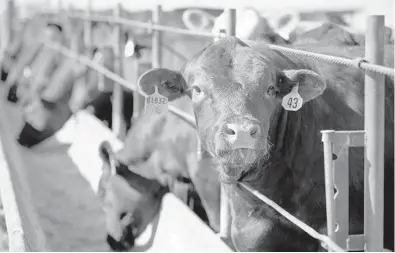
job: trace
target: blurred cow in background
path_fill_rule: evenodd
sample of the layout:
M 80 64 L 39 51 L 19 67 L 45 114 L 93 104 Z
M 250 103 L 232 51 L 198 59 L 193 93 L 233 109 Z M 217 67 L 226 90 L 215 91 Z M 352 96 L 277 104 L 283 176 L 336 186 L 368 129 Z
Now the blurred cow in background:
M 112 92 L 114 85 L 113 81 L 94 70 L 88 70 L 88 78 L 77 83 L 74 88 L 70 103 L 70 106 L 74 112 L 85 108 L 90 107 L 93 114 L 99 119 L 105 122 L 110 129 L 112 126 Z M 93 35 L 93 46 L 92 50 L 93 58 L 96 62 L 113 72 L 114 72 L 114 62 L 120 60 L 115 58 L 114 52 L 113 50 L 115 41 L 114 38 L 112 28 L 108 23 L 94 23 L 92 27 Z M 133 113 L 133 94 L 132 90 L 123 87 L 123 119 L 126 125 L 126 130 L 130 129 L 131 125 L 131 120 Z M 128 39 L 127 34 L 124 34 L 124 43 L 126 43 Z M 121 55 L 122 59 L 125 56 Z
M 219 232 L 220 210 L 220 186 L 217 169 L 210 156 L 205 153 L 200 161 L 197 160 L 197 133 L 195 128 L 173 114 L 169 113 L 160 115 L 144 115 L 138 119 L 126 138 L 123 149 L 114 154 L 111 147 L 106 141 L 101 145 L 100 152 L 104 161 L 103 172 L 99 185 L 99 196 L 104 208 L 107 222 L 108 242 L 114 250 L 126 250 L 133 246 L 134 239 L 138 237 L 158 212 L 163 195 L 168 191 L 172 192 L 187 205 L 205 222 L 215 231 Z M 183 98 L 171 104 L 192 115 L 192 108 L 190 102 Z

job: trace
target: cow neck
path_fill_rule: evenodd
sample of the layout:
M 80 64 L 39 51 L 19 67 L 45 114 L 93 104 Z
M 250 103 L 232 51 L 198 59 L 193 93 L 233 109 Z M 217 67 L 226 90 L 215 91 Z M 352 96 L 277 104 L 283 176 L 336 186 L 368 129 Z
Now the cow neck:
M 304 172 L 299 172 L 293 169 L 295 160 L 303 149 L 300 145 L 301 144 L 302 132 L 300 130 L 302 126 L 302 112 L 289 112 L 285 110 L 279 104 L 271 118 L 272 123 L 269 129 L 268 137 L 273 146 L 270 152 L 270 158 L 257 163 L 256 167 L 251 169 L 243 178 L 243 182 L 246 183 L 255 189 L 273 200 L 288 210 L 292 211 L 294 207 L 291 202 L 287 203 L 283 201 L 288 199 L 293 190 L 297 186 L 294 182 L 298 182 L 299 174 Z M 237 187 L 246 200 L 251 200 L 251 204 L 256 202 L 244 188 Z M 281 191 L 277 190 L 281 187 Z
M 151 194 L 155 197 L 161 198 L 168 190 L 167 187 L 163 187 L 158 181 L 149 179 L 142 176 L 129 169 L 125 164 L 121 163 L 117 166 L 117 175 L 118 175 L 124 178 L 131 187 L 143 194 Z

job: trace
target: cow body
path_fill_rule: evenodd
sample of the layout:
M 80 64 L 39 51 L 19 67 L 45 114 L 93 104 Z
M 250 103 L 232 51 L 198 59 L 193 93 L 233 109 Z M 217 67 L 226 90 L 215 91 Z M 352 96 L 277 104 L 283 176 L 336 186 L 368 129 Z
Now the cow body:
M 186 204 L 216 231 L 219 230 L 220 185 L 215 167 L 210 157 L 205 157 L 198 163 L 196 155 L 197 135 L 196 130 L 175 115 L 169 114 L 165 115 L 143 115 L 135 124 L 128 134 L 123 149 L 114 155 L 114 159 L 119 163 L 119 168 L 126 167 L 124 171 L 118 171 L 116 177 L 121 176 L 129 185 L 133 189 L 139 189 L 140 194 L 130 195 L 122 200 L 122 193 L 113 193 L 111 197 L 114 201 L 122 203 L 128 208 L 107 210 L 106 215 L 107 219 L 114 217 L 114 212 L 120 213 L 122 211 L 130 213 L 132 217 L 144 215 L 144 220 L 148 221 L 152 220 L 152 215 L 157 213 L 162 196 L 152 197 L 155 192 L 150 191 L 150 186 L 156 181 L 166 191 L 172 192 Z M 136 205 L 140 202 L 139 198 L 150 200 L 150 204 L 143 206 Z M 183 100 L 175 102 L 180 107 L 188 107 L 188 101 Z M 110 191 L 102 191 L 101 201 L 109 197 Z M 139 227 L 138 231 L 142 231 L 147 222 L 133 225 Z M 103 173 L 101 190 L 107 184 L 105 178 L 105 173 Z M 128 229 L 118 226 L 123 232 L 115 232 L 115 234 L 122 234 Z M 119 236 L 116 240 L 120 245 L 125 244 Z M 143 178 L 139 182 L 134 174 L 138 175 L 137 178 Z M 112 238 L 111 231 L 108 226 L 109 233 Z M 150 209 L 154 212 L 146 212 Z M 138 237 L 138 233 L 132 237 Z M 175 134 L 174 129 L 178 130 Z
M 248 45 L 233 37 L 213 43 L 190 60 L 182 73 L 165 69 L 156 69 L 148 72 L 140 78 L 139 87 L 147 93 L 152 93 L 154 84 L 159 84 L 159 91 L 171 100 L 184 95 L 191 97 L 197 121 L 199 135 L 205 148 L 219 165 L 220 178 L 229 197 L 232 211 L 232 240 L 237 249 L 243 251 L 319 251 L 321 244 L 236 183 L 247 183 L 274 201 L 298 218 L 322 233 L 326 232 L 325 183 L 323 153 L 320 130 L 328 129 L 341 130 L 361 130 L 364 126 L 364 74 L 361 70 L 304 57 L 282 54 L 261 43 Z M 385 127 L 385 163 L 384 248 L 393 249 L 393 203 L 394 198 L 393 173 L 393 136 L 393 79 L 386 76 Z M 354 148 L 350 152 L 350 234 L 363 234 L 363 202 L 364 198 L 363 177 L 363 149 Z M 298 48 L 314 52 L 351 58 L 363 56 L 364 48 L 306 45 Z M 297 86 L 304 103 L 299 111 L 286 111 L 281 104 L 281 99 Z M 393 67 L 393 57 L 387 57 L 385 65 Z M 386 47 L 386 56 L 391 56 L 394 48 Z

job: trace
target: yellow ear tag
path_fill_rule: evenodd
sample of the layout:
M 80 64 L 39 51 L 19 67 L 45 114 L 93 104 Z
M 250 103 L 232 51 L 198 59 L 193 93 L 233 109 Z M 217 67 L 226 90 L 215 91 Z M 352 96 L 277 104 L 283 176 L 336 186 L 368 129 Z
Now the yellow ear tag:
M 303 103 L 303 98 L 299 95 L 298 90 L 299 85 L 297 84 L 292 88 L 291 92 L 284 96 L 282 101 L 282 105 L 285 110 L 292 111 L 297 111 L 302 107 Z
M 153 94 L 146 96 L 145 101 L 145 113 L 150 115 L 157 114 L 167 113 L 168 111 L 168 98 L 160 94 L 156 85 L 155 86 L 155 91 Z

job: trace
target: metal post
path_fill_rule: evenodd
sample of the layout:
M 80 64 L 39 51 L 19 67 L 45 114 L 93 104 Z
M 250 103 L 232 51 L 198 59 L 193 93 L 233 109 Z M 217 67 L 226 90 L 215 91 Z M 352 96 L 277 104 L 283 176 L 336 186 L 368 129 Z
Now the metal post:
M 332 240 L 336 242 L 335 233 L 335 218 L 334 210 L 335 212 L 334 205 L 334 183 L 333 176 L 334 178 L 333 169 L 333 152 L 331 138 L 331 135 L 336 131 L 332 130 L 321 130 L 322 136 L 322 140 L 324 148 L 324 154 L 325 176 L 325 184 L 326 202 L 327 224 L 327 234 Z M 331 252 L 333 250 L 328 249 L 328 252 Z
M 9 43 L 11 43 L 13 34 L 13 30 L 12 28 L 13 24 L 14 8 L 14 4 L 13 0 L 8 0 L 7 2 L 7 6 L 4 12 L 2 19 L 1 39 L 1 49 L 4 50 L 6 49 Z
M 133 92 L 133 120 L 135 120 L 139 118 L 144 112 L 144 108 L 145 98 L 138 92 Z M 136 73 L 132 76 L 135 78 L 134 80 L 136 84 L 138 79 L 139 78 L 140 68 L 140 60 L 138 59 L 132 59 L 133 69 L 133 71 Z
M 152 67 L 155 68 L 159 68 L 162 64 L 162 49 L 161 45 L 162 43 L 162 39 L 161 32 L 157 30 L 153 30 L 152 33 Z M 160 24 L 161 15 L 162 9 L 160 5 L 158 5 L 153 9 L 152 16 L 152 20 L 154 24 Z
M 126 133 L 125 123 L 123 120 L 123 100 L 124 98 L 123 93 L 123 89 L 121 85 L 117 83 L 114 83 L 114 86 L 112 98 L 112 109 L 113 107 L 112 116 L 112 127 L 114 132 L 118 138 L 123 139 Z M 124 44 L 122 28 L 122 24 L 114 24 L 115 33 L 114 54 L 115 59 L 114 66 L 114 72 L 122 77 L 124 68 L 123 64 L 124 62 L 124 57 L 123 53 L 124 49 Z M 122 17 L 122 7 L 120 3 L 116 7 L 114 13 L 114 17 Z
M 383 218 L 384 184 L 384 111 L 385 92 L 384 81 L 384 76 L 374 72 L 366 71 L 365 78 L 365 127 L 367 142 L 366 140 L 365 179 L 365 217 L 364 222 L 365 226 L 364 230 L 366 234 L 366 244 L 365 246 L 367 251 L 382 251 L 383 247 Z M 367 22 L 365 56 L 368 61 L 374 64 L 383 65 L 384 61 L 384 15 L 373 15 L 368 17 Z
M 92 23 L 90 19 L 92 11 L 92 4 L 91 0 L 88 0 L 87 11 L 86 13 L 87 19 L 84 23 L 84 41 L 86 53 L 90 58 L 92 55 Z
M 224 188 L 221 185 L 221 199 L 220 220 L 220 234 L 221 238 L 225 239 L 225 241 L 230 241 L 231 225 L 231 218 L 229 202 Z M 228 36 L 235 36 L 236 24 L 236 10 L 234 9 L 228 9 L 226 10 L 227 14 L 226 31 Z

